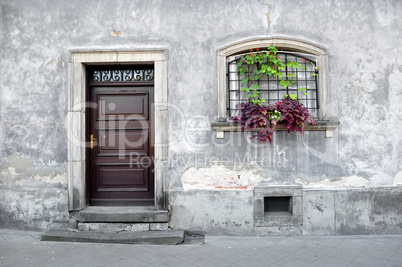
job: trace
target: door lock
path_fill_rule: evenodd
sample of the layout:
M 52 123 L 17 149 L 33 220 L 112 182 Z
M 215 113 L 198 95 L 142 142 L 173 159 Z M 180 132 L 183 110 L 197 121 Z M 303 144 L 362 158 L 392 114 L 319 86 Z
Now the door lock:
M 97 141 L 97 139 L 93 137 L 93 134 L 91 134 L 90 137 L 90 149 L 94 149 L 93 148 L 94 141 Z

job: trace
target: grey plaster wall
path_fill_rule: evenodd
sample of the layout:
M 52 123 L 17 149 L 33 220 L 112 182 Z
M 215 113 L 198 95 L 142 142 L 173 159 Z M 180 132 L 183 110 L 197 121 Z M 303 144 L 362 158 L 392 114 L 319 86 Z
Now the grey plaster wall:
M 198 198 L 209 198 L 206 192 L 202 194 L 184 190 L 182 176 L 191 168 L 203 169 L 204 176 L 198 177 L 201 182 L 212 166 L 220 165 L 222 178 L 229 171 L 255 170 L 258 180 L 278 185 L 299 183 L 306 187 L 333 189 L 340 187 L 369 187 L 396 186 L 388 201 L 400 199 L 402 180 L 402 115 L 401 111 L 402 91 L 402 55 L 400 47 L 402 22 L 402 2 L 397 0 L 372 1 L 344 0 L 273 1 L 269 0 L 194 1 L 186 0 L 163 1 L 99 0 L 77 1 L 50 0 L 46 1 L 1 0 L 0 189 L 9 195 L 1 209 L 2 216 L 19 205 L 38 207 L 50 199 L 57 203 L 52 206 L 55 212 L 48 213 L 48 222 L 66 219 L 67 206 L 64 198 L 57 198 L 41 192 L 45 189 L 53 192 L 53 196 L 67 191 L 67 138 L 65 133 L 67 105 L 69 50 L 84 50 L 166 49 L 169 54 L 168 66 L 169 118 L 170 157 L 167 189 L 173 192 L 171 202 L 180 207 L 188 196 L 194 206 L 185 209 L 196 208 Z M 217 116 L 217 93 L 216 56 L 217 50 L 231 43 L 250 39 L 279 37 L 306 41 L 326 48 L 329 56 L 329 85 L 331 116 L 339 118 L 340 124 L 333 138 L 326 138 L 322 132 L 306 132 L 303 137 L 297 134 L 276 133 L 273 143 L 254 147 L 243 134 L 237 132 L 226 134 L 224 139 L 217 139 L 208 124 Z M 231 198 L 238 193 L 242 203 L 249 203 L 251 191 L 241 192 L 222 192 L 223 196 Z M 336 227 L 323 222 L 317 233 L 329 233 Z M 35 211 L 29 210 L 17 220 L 28 224 Z M 376 210 L 379 216 L 391 216 L 390 210 Z M 316 216 L 325 216 L 312 210 L 305 202 L 304 208 Z M 183 225 L 186 219 L 175 218 L 173 225 Z M 33 198 L 21 198 L 21 193 L 30 191 Z M 4 215 L 8 217 L 6 225 L 10 227 L 14 215 Z M 321 198 L 320 193 L 312 193 L 312 201 Z M 211 201 L 216 211 L 220 210 L 219 202 Z M 209 229 L 214 224 L 206 223 L 198 225 Z M 30 225 L 34 227 L 46 227 L 39 222 Z M 343 233 L 356 233 L 345 228 Z M 377 197 L 371 197 L 371 203 L 377 201 Z M 337 221 L 337 228 L 342 226 L 342 221 Z M 401 215 L 400 209 L 393 216 Z M 366 220 L 363 214 L 358 219 Z M 212 197 L 217 193 L 209 191 Z M 242 210 L 250 204 L 243 204 Z
M 300 212 L 293 212 L 293 216 L 283 215 L 269 215 L 263 212 L 263 207 L 258 211 L 260 205 L 259 200 L 260 188 L 257 192 L 247 191 L 218 191 L 198 190 L 182 192 L 176 191 L 170 193 L 170 204 L 172 216 L 169 226 L 173 228 L 185 229 L 202 230 L 209 234 L 260 235 L 351 235 L 374 234 L 402 234 L 402 195 L 400 189 L 392 187 L 383 187 L 379 188 L 341 189 L 305 189 L 302 193 L 302 223 L 299 219 Z M 272 188 L 268 196 L 278 189 Z

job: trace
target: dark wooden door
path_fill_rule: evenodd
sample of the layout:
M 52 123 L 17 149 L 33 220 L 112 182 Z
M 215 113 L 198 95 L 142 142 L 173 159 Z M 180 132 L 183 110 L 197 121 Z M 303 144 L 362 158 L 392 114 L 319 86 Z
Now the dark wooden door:
M 151 108 L 153 101 L 153 86 L 89 86 L 91 106 L 89 114 L 89 141 L 93 143 L 89 150 L 88 174 L 89 178 L 89 191 L 90 205 L 101 206 L 145 206 L 154 204 L 154 185 L 153 158 L 154 154 L 153 115 Z

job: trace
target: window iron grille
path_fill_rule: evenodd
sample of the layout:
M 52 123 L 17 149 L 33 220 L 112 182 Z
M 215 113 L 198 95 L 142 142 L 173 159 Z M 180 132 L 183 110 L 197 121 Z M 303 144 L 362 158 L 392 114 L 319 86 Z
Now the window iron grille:
M 154 69 L 126 68 L 128 69 L 93 69 L 89 70 L 89 81 L 92 82 L 146 82 L 154 80 Z
M 308 110 L 313 116 L 317 116 L 318 108 L 318 96 L 317 75 L 311 74 L 318 74 L 316 68 L 316 61 L 312 55 L 297 54 L 293 52 L 278 52 L 277 54 L 281 59 L 286 67 L 282 72 L 284 78 L 288 73 L 295 74 L 294 81 L 289 87 L 285 88 L 279 84 L 280 80 L 275 76 L 261 75 L 260 79 L 256 81 L 248 80 L 246 84 L 242 83 L 243 76 L 239 77 L 238 63 L 245 54 L 228 57 L 227 62 L 227 83 L 228 87 L 227 94 L 227 104 L 228 116 L 231 118 L 239 113 L 236 105 L 240 103 L 249 101 L 247 92 L 239 90 L 246 86 L 250 88 L 255 84 L 259 85 L 260 98 L 267 100 L 263 104 L 273 104 L 283 99 L 285 95 L 293 94 L 297 95 L 298 99 Z M 249 75 L 259 68 L 259 64 L 245 65 L 248 69 L 245 75 Z M 287 67 L 287 61 L 294 61 L 301 64 L 301 67 L 297 69 Z M 297 89 L 305 87 L 305 94 Z

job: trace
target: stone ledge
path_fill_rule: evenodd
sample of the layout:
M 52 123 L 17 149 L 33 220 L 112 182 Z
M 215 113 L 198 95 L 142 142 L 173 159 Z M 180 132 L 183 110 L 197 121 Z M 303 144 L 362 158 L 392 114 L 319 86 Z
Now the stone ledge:
M 304 126 L 303 131 L 326 131 L 326 137 L 333 137 L 333 131 L 337 128 L 339 124 L 339 120 L 320 120 L 316 122 L 316 125 L 308 124 Z M 224 132 L 234 132 L 241 131 L 241 127 L 238 123 L 228 122 L 220 122 L 212 121 L 211 126 L 216 132 L 216 138 L 220 139 L 224 137 Z M 276 127 L 276 131 L 286 131 L 288 130 L 284 127 L 284 123 L 278 123 Z M 257 128 L 252 130 L 246 130 L 249 131 L 258 131 L 259 129 Z
M 127 223 L 167 223 L 170 218 L 170 213 L 166 210 L 158 210 L 150 209 L 139 207 L 97 207 L 93 206 L 85 209 L 75 214 L 72 219 L 74 219 L 80 222 L 104 222 Z

